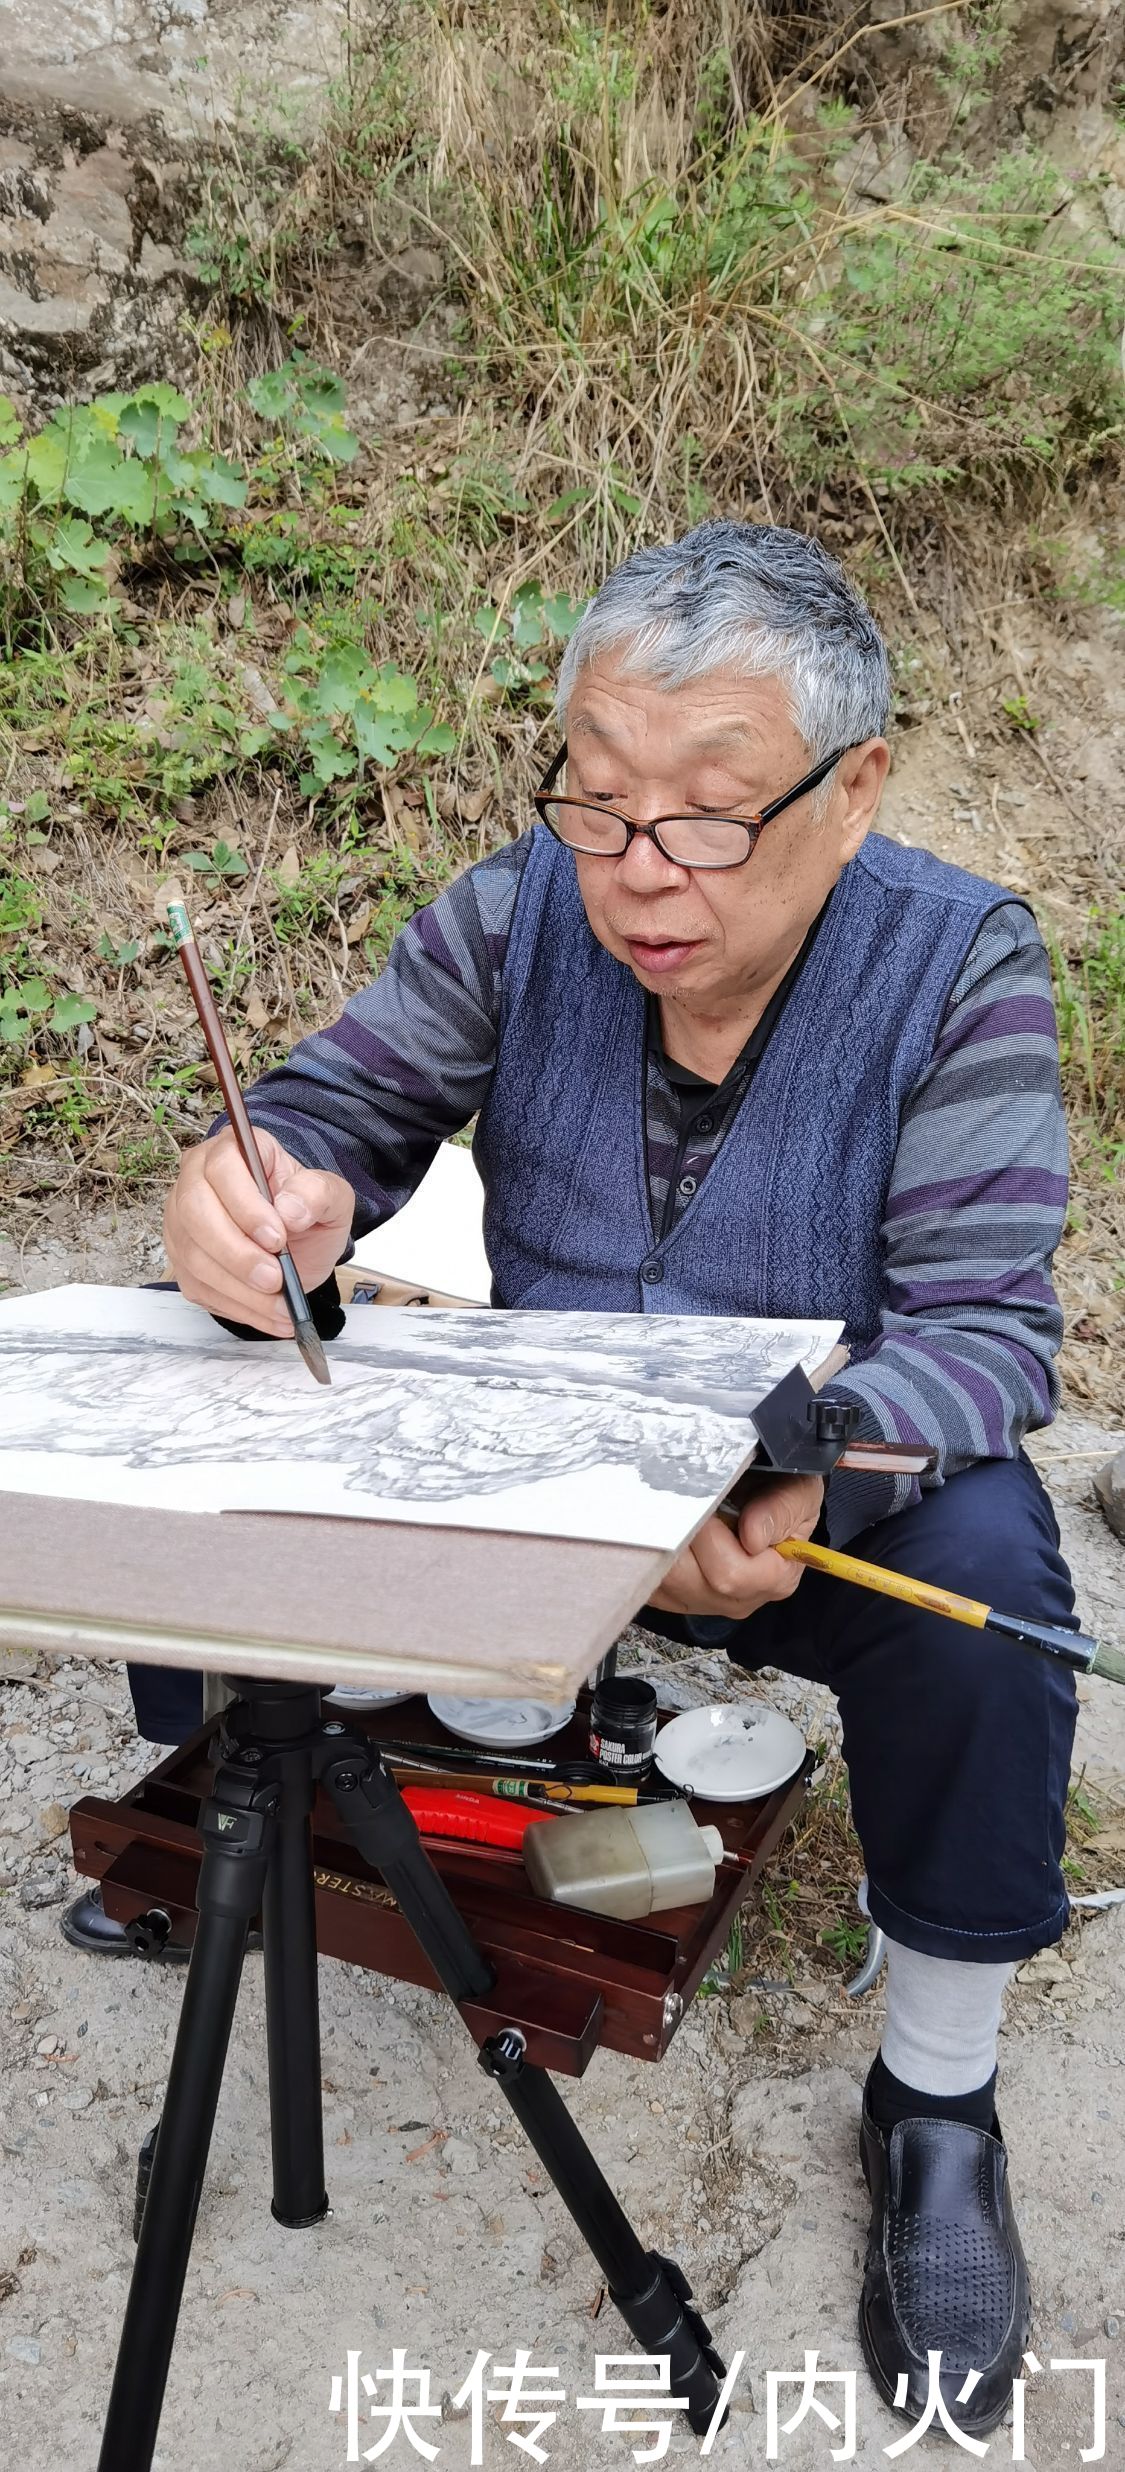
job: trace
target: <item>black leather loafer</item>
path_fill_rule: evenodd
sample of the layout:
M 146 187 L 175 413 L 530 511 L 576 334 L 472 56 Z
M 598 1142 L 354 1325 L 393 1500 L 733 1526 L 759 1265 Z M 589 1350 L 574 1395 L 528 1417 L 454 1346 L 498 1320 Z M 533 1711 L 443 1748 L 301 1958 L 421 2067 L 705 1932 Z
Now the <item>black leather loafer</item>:
M 907 2119 L 886 2135 L 875 2123 L 865 2101 L 860 2140 L 861 2162 L 873 2202 L 858 2325 L 865 2359 L 882 2394 L 893 2405 L 901 2373 L 907 2373 L 906 2413 L 920 2419 L 930 2392 L 928 2353 L 941 2351 L 941 2393 L 950 2418 L 965 2435 L 981 2436 L 996 2426 L 1011 2406 L 1013 2385 L 1030 2330 L 1030 2297 L 1026 2264 L 1011 2204 L 1007 2156 L 995 2115 L 991 2135 L 962 2124 L 929 2118 Z M 963 2406 L 955 2401 L 969 2371 L 976 2369 L 980 2380 Z

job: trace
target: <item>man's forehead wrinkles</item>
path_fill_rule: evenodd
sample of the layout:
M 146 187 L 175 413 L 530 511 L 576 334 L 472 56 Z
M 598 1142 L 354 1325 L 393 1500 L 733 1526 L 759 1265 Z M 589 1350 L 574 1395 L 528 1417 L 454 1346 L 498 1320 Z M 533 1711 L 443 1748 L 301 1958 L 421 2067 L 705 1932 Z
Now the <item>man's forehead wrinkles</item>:
M 677 744 L 691 755 L 723 751 L 731 747 L 758 750 L 766 743 L 768 734 L 764 728 L 751 722 L 734 718 L 694 729 L 683 723 L 676 732 Z M 584 711 L 575 716 L 570 736 L 589 735 L 603 742 L 625 747 L 630 734 L 608 725 L 589 712 Z

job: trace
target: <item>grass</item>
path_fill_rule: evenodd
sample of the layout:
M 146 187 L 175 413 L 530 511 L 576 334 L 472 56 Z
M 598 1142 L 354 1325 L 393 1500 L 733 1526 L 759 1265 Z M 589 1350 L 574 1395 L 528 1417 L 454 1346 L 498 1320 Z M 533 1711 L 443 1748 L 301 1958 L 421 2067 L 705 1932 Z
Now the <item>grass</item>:
M 821 1743 L 816 1747 L 820 1771 L 797 1821 L 779 1846 L 737 1919 L 724 1957 L 704 1988 L 737 1996 L 752 1990 L 801 1987 L 815 1981 L 841 1988 L 858 1971 L 866 1952 L 868 1928 L 856 1901 L 864 1863 L 850 1812 L 846 1769 L 837 1748 Z M 1083 1770 L 1070 1787 L 1066 1808 L 1067 1832 L 1062 1867 L 1069 1891 L 1075 1895 L 1125 1885 L 1125 1819 L 1121 1807 L 1089 1782 Z M 776 2033 L 776 2018 L 764 2009 L 760 2029 L 764 2036 Z
M 929 149 L 891 200 L 862 195 L 851 174 L 869 135 L 862 47 L 823 17 L 622 1 L 613 14 L 558 0 L 429 12 L 425 41 L 398 42 L 386 11 L 355 0 L 343 71 L 315 137 L 300 138 L 286 113 L 233 143 L 203 179 L 188 250 L 210 300 L 193 318 L 200 365 L 187 394 L 160 383 L 59 411 L 31 430 L 0 400 L 0 633 L 11 657 L 0 671 L 0 990 L 10 1034 L 0 1046 L 0 1141 L 24 1189 L 122 1173 L 132 1185 L 203 1117 L 192 1026 L 152 901 L 170 875 L 188 889 L 244 1069 L 258 1069 L 380 962 L 398 925 L 452 873 L 526 818 L 525 794 L 550 739 L 551 674 L 584 597 L 639 537 L 667 535 L 711 510 L 809 523 L 843 553 L 897 634 L 916 637 L 930 574 L 995 511 L 1040 561 L 1057 510 L 1112 470 L 1122 429 L 1117 347 L 1121 251 L 1098 233 L 1095 192 L 1073 216 L 1059 174 L 1027 143 L 985 162 L 964 136 L 1004 58 L 1004 23 L 992 5 L 935 32 L 941 97 Z M 1108 917 L 1056 955 L 1068 1089 L 1088 1156 L 1108 1169 L 1121 1157 L 1121 927 Z M 403 437 L 359 434 L 336 365 L 354 346 L 363 365 L 381 314 L 366 282 L 403 248 L 429 251 L 430 289 L 391 346 L 419 376 L 424 417 Z M 86 1109 L 30 1078 L 65 1074 L 85 1087 Z M 51 1110 L 67 1114 L 66 1151 L 49 1157 Z M 1040 717 L 1014 700 L 1010 727 L 1033 735 Z
M 1076 1143 L 1096 1164 L 1107 1181 L 1116 1180 L 1125 1165 L 1125 904 L 1108 911 L 1091 911 L 1084 940 L 1068 948 L 1052 937 L 1051 955 L 1055 986 L 1064 1090 Z

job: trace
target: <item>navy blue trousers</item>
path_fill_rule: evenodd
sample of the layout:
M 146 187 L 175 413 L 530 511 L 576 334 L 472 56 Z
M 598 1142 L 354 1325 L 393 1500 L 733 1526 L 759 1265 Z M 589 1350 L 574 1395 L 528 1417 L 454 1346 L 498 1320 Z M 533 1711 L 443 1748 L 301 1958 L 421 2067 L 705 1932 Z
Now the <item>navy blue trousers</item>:
M 828 1686 L 838 1698 L 855 1823 L 864 1853 L 872 1918 L 895 1940 L 927 1954 L 986 1962 L 1022 1959 L 1061 1936 L 1069 1911 L 1060 1863 L 1077 1694 L 1069 1668 L 1026 1649 L 806 1569 L 794 1596 L 732 1627 L 645 1611 L 640 1620 L 680 1640 L 720 1639 L 732 1659 L 753 1669 L 768 1665 Z M 1073 1627 L 1073 1593 L 1049 1499 L 1030 1461 L 979 1463 L 853 1540 L 854 1554 L 1014 1612 Z

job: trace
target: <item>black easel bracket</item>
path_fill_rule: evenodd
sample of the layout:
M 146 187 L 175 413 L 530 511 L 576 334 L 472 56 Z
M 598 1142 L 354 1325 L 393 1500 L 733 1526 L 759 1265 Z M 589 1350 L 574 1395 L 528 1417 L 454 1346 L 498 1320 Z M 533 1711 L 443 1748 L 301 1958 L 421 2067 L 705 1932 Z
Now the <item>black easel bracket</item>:
M 760 1447 L 753 1463 L 738 1482 L 740 1488 L 748 1479 L 786 1474 L 812 1474 L 826 1477 L 837 1469 L 873 1473 L 921 1475 L 936 1466 L 938 1453 L 929 1447 L 853 1439 L 861 1414 L 860 1404 L 824 1396 L 814 1390 L 802 1366 L 791 1369 L 751 1414 Z

